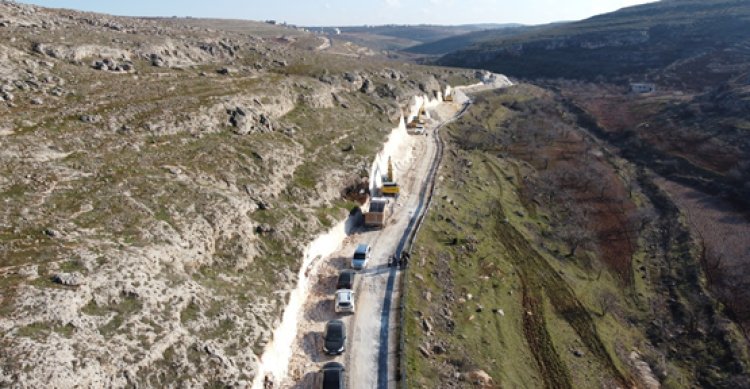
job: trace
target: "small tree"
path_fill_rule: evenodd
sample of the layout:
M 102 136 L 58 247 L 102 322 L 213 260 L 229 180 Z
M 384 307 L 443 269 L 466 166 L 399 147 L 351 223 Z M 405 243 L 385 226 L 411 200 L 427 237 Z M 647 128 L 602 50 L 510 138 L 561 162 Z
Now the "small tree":
M 575 256 L 578 249 L 582 247 L 587 247 L 594 242 L 594 237 L 592 233 L 579 223 L 570 223 L 563 227 L 559 234 L 560 239 L 567 244 L 570 249 L 568 256 L 573 257 Z
M 617 296 L 608 290 L 606 290 L 599 294 L 597 298 L 597 303 L 600 309 L 600 315 L 603 316 L 607 315 L 611 310 L 616 310 L 617 306 L 618 300 Z

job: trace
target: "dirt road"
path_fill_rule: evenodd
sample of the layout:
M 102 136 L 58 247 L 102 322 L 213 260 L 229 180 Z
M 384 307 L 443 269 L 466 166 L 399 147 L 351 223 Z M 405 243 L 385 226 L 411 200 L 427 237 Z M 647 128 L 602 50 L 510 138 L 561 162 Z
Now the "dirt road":
M 397 309 L 398 296 L 393 293 L 398 280 L 398 269 L 388 266 L 388 258 L 398 250 L 413 224 L 420 201 L 420 192 L 426 181 L 437 150 L 434 130 L 442 123 L 438 120 L 429 120 L 427 135 L 411 136 L 402 144 L 399 155 L 393 155 L 395 172 L 402 190 L 399 199 L 391 199 L 388 205 L 391 211 L 386 227 L 380 230 L 359 229 L 352 232 L 336 253 L 321 263 L 311 280 L 312 286 L 300 319 L 287 380 L 281 387 L 286 388 L 306 388 L 315 387 L 317 371 L 323 363 L 333 360 L 340 361 L 346 366 L 349 386 L 353 388 L 385 388 L 390 386 L 394 379 L 391 353 L 395 352 Z M 357 243 L 369 243 L 373 248 L 372 256 L 366 269 L 359 272 L 355 285 L 356 301 L 356 314 L 342 316 L 334 313 L 333 300 L 336 278 L 340 270 L 349 268 L 349 261 Z M 347 327 L 348 335 L 345 354 L 338 357 L 327 357 L 322 350 L 322 332 L 327 321 L 342 317 Z M 452 118 L 462 105 L 457 103 L 440 105 L 433 114 L 441 118 Z
M 432 167 L 435 163 L 438 146 L 436 130 L 462 113 L 468 100 L 464 93 L 504 87 L 513 84 L 503 77 L 491 81 L 455 90 L 455 102 L 439 104 L 427 109 L 433 118 L 427 122 L 425 135 L 408 136 L 399 146 L 398 151 L 389 156 L 393 158 L 395 174 L 401 188 L 400 198 L 389 201 L 390 213 L 385 228 L 378 230 L 356 228 L 350 231 L 339 249 L 330 256 L 319 261 L 310 271 L 310 288 L 299 317 L 287 375 L 277 388 L 318 388 L 319 368 L 326 362 L 337 361 L 343 363 L 347 371 L 348 388 L 395 388 L 397 330 L 400 272 L 394 267 L 388 267 L 388 259 L 402 249 L 410 231 L 414 228 L 417 216 L 424 206 Z M 335 314 L 333 298 L 337 276 L 341 270 L 350 268 L 350 259 L 358 243 L 368 243 L 373 247 L 372 256 L 365 270 L 359 272 L 354 286 L 356 313 L 348 315 Z M 326 323 L 334 318 L 343 320 L 347 329 L 346 351 L 341 356 L 331 357 L 323 353 L 323 333 Z

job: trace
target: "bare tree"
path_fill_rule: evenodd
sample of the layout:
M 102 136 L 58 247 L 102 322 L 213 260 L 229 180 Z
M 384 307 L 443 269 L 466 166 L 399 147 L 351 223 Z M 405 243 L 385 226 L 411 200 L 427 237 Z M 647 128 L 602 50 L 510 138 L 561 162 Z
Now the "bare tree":
M 597 296 L 597 303 L 599 306 L 600 312 L 600 316 L 605 316 L 611 311 L 617 309 L 618 297 L 607 289 Z
M 582 247 L 587 247 L 594 242 L 594 237 L 592 233 L 582 225 L 579 223 L 569 223 L 559 233 L 560 239 L 567 244 L 570 250 L 568 256 L 571 257 L 575 256 L 578 249 Z

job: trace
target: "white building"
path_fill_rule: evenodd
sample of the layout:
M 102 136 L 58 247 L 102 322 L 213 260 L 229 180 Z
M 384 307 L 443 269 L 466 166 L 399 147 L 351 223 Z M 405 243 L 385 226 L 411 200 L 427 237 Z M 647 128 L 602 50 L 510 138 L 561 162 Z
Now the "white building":
M 631 83 L 631 90 L 633 93 L 644 94 L 651 93 L 656 91 L 656 85 L 651 83 Z

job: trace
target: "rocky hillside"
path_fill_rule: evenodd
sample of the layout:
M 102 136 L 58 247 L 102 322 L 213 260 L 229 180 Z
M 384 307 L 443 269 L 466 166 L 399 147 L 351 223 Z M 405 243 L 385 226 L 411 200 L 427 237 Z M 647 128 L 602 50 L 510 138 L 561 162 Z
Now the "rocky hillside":
M 452 36 L 437 40 L 424 43 L 403 49 L 407 52 L 418 54 L 438 56 L 465 49 L 468 47 L 478 45 L 483 42 L 496 40 L 501 38 L 508 39 L 515 36 L 522 35 L 534 30 L 545 29 L 550 27 L 549 25 L 533 26 L 514 25 L 505 27 L 471 32 L 459 35 Z
M 516 26 L 515 24 L 471 24 L 454 26 L 442 25 L 393 25 L 371 26 L 308 27 L 312 31 L 328 34 L 333 39 L 351 42 L 377 51 L 384 50 L 400 50 L 445 39 L 456 36 L 460 36 L 474 32 Z M 341 34 L 336 34 L 337 30 Z
M 236 385 L 253 379 L 257 362 L 295 281 L 303 248 L 313 236 L 347 215 L 353 205 L 341 199 L 341 190 L 365 170 L 411 95 L 439 91 L 441 83 L 470 81 L 464 71 L 380 63 L 367 64 L 318 51 L 320 38 L 296 31 L 254 23 L 232 22 L 232 28 L 222 28 L 222 21 L 191 22 L 125 18 L 63 10 L 52 10 L 4 1 L 0 3 L 0 202 L 0 386 L 43 387 L 52 382 L 61 387 L 187 386 Z
M 750 4 L 743 0 L 712 0 L 708 1 L 686 0 L 665 1 L 627 8 L 574 23 L 535 30 L 525 34 L 507 37 L 499 33 L 494 39 L 489 35 L 478 44 L 447 55 L 437 62 L 446 65 L 485 68 L 517 77 L 530 78 L 574 78 L 594 80 L 598 77 L 633 79 L 640 81 L 648 79 L 662 84 L 689 85 L 699 90 L 702 86 L 728 80 L 736 72 L 738 63 L 749 64 L 747 42 L 750 37 L 750 30 L 746 27 L 750 21 Z

